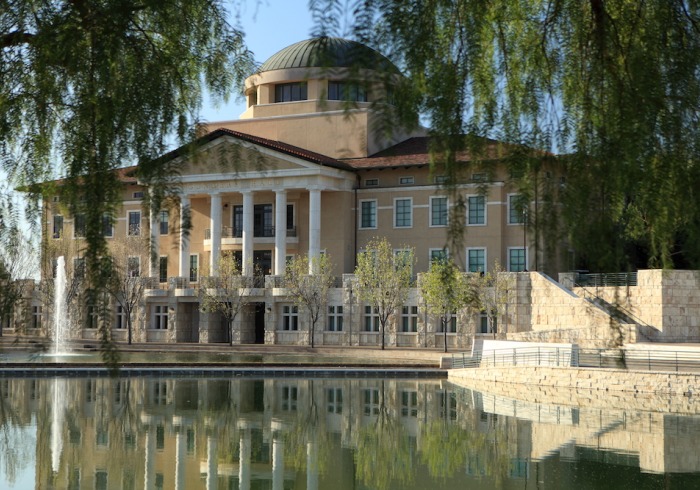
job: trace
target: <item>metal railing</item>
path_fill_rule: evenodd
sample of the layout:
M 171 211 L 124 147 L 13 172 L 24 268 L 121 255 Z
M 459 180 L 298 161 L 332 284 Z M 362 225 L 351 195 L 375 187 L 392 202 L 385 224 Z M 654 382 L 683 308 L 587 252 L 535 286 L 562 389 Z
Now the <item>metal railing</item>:
M 227 226 L 222 226 L 221 231 L 221 238 L 242 238 L 243 230 L 242 228 Z M 275 226 L 256 226 L 253 230 L 253 236 L 257 238 L 262 237 L 275 237 Z M 297 237 L 297 232 L 296 227 L 286 229 L 286 237 Z M 211 229 L 208 228 L 204 230 L 204 240 L 211 240 Z
M 576 279 L 575 284 L 583 287 L 588 286 L 600 287 L 617 286 L 637 286 L 637 272 L 619 273 L 586 273 L 578 272 Z
M 605 369 L 619 369 L 666 372 L 700 372 L 700 350 L 634 349 L 605 349 L 583 348 L 573 349 L 561 348 L 534 347 L 524 348 L 492 350 L 474 354 L 468 353 L 460 353 L 452 354 L 452 368 L 470 368 L 500 366 L 586 367 Z

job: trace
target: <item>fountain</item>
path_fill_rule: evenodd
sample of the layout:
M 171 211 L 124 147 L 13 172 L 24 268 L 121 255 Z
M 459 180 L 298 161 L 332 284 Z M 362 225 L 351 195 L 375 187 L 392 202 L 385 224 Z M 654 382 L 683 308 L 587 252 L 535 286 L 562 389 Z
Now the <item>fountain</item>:
M 62 451 L 63 442 L 62 433 L 64 420 L 66 380 L 62 378 L 56 377 L 53 384 L 52 423 L 51 421 L 51 452 L 52 472 L 58 473 L 60 466 L 60 459 Z
M 54 355 L 60 355 L 66 351 L 66 340 L 68 336 L 68 321 L 66 317 L 66 281 L 65 260 L 64 256 L 59 256 L 57 260 L 55 284 L 54 305 Z

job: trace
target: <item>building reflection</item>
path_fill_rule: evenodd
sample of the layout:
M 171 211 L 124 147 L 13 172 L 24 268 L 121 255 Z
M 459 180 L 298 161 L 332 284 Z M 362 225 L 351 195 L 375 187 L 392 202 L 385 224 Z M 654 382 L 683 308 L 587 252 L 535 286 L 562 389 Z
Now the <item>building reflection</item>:
M 1 423 L 7 435 L 9 428 L 36 422 L 36 488 L 71 489 L 174 489 L 239 490 L 271 489 L 430 488 L 432 479 L 439 478 L 445 488 L 460 488 L 467 478 L 476 488 L 515 487 L 546 477 L 548 460 L 595 461 L 638 468 L 645 473 L 688 473 L 700 470 L 700 456 L 693 450 L 700 433 L 699 417 L 647 412 L 588 410 L 529 403 L 461 388 L 444 381 L 417 381 L 374 379 L 269 379 L 132 378 L 79 378 L 60 381 L 61 397 L 54 397 L 56 382 L 52 379 L 0 379 Z M 8 465 L 12 451 L 0 446 Z M 14 464 L 24 464 L 19 456 Z

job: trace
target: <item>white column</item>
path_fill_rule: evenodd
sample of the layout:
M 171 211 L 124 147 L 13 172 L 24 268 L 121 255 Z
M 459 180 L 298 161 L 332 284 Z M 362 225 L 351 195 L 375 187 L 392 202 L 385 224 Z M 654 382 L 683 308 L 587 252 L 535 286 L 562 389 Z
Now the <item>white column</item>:
M 209 435 L 207 437 L 207 467 L 206 490 L 216 490 L 218 481 L 218 442 L 215 436 Z
M 222 209 L 222 201 L 220 193 L 211 193 L 210 218 L 211 253 L 210 260 L 210 276 L 218 276 L 218 263 L 221 249 Z
M 150 236 L 149 259 L 149 273 L 150 277 L 159 277 L 159 238 L 160 234 L 158 217 L 159 211 L 152 208 L 150 210 Z
M 180 238 L 179 277 L 189 277 L 189 238 L 188 234 L 191 230 L 187 231 L 185 229 L 189 220 L 185 220 L 185 215 L 189 216 L 190 202 L 190 197 L 184 194 L 180 196 Z
M 272 490 L 283 490 L 284 476 L 284 440 L 276 431 L 273 435 L 272 458 Z
M 242 257 L 242 268 L 243 276 L 253 276 L 253 212 L 254 208 L 253 201 L 253 191 L 243 191 L 243 223 L 242 240 L 243 244 Z
M 154 476 L 155 442 L 155 436 L 153 433 L 153 428 L 149 426 L 146 431 L 145 440 L 145 458 L 144 481 L 144 490 L 152 490 L 154 487 Z
M 185 490 L 185 454 L 186 444 L 183 433 L 186 429 L 182 426 L 177 428 L 176 438 L 175 467 L 175 490 Z
M 251 434 L 248 428 L 241 430 L 239 454 L 239 490 L 250 490 L 251 474 L 250 462 L 251 452 Z
M 314 265 L 320 254 L 320 239 L 321 217 L 321 191 L 318 189 L 310 189 L 309 208 L 309 249 L 308 253 L 309 263 L 309 273 L 314 274 Z
M 274 274 L 278 276 L 284 275 L 286 262 L 286 211 L 287 205 L 286 190 L 276 190 L 275 229 L 275 263 Z
M 318 474 L 318 443 L 310 441 L 307 444 L 307 490 L 318 490 L 319 475 Z

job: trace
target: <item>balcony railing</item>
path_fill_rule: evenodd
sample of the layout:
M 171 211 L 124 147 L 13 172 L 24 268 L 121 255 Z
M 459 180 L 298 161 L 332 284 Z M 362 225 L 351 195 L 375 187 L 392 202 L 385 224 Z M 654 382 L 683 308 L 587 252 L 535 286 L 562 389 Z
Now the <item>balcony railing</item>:
M 221 229 L 221 238 L 242 238 L 242 228 L 223 226 Z M 260 227 L 256 226 L 253 230 L 253 236 L 257 238 L 262 237 L 275 237 L 275 227 L 271 226 Z M 286 229 L 286 237 L 297 237 L 297 232 L 296 227 Z M 204 230 L 204 240 L 211 240 L 211 229 L 208 228 Z

